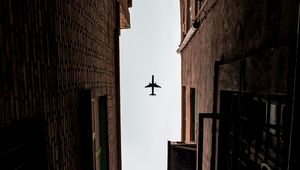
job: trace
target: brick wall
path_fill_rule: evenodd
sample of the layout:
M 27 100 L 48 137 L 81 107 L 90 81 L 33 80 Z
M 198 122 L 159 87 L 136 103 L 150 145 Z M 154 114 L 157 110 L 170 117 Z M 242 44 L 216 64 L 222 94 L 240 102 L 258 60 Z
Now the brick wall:
M 99 1 L 89 0 L 85 1 L 75 0 L 45 0 L 41 1 L 21 0 L 1 0 L 0 5 L 0 121 L 0 127 L 8 126 L 11 122 L 33 118 L 42 118 L 46 124 L 48 165 L 49 169 L 80 169 L 80 160 L 78 148 L 79 141 L 78 112 L 80 92 L 84 89 L 90 89 L 92 97 L 108 95 L 108 117 L 110 165 L 110 169 L 120 169 L 120 152 L 118 142 L 117 118 L 119 113 L 116 104 L 119 97 L 116 89 L 117 79 L 116 51 L 114 30 L 117 30 L 116 17 L 116 1 L 103 0 Z
M 189 134 L 189 120 L 190 114 L 189 109 L 190 105 L 189 96 L 189 91 L 190 87 L 195 88 L 198 92 L 198 112 L 208 112 L 219 111 L 217 106 L 215 110 L 214 105 L 218 106 L 219 100 L 214 100 L 214 84 L 218 83 L 216 87 L 219 95 L 220 90 L 240 90 L 240 60 L 245 62 L 244 82 L 242 90 L 260 93 L 275 93 L 283 94 L 287 92 L 288 76 L 288 58 L 293 52 L 293 47 L 296 37 L 297 1 L 259 1 L 217 0 L 208 0 L 203 7 L 206 14 L 206 18 L 201 24 L 195 35 L 181 53 L 182 65 L 182 86 L 186 86 L 186 114 L 187 118 L 185 134 Z M 206 170 L 210 169 L 211 153 L 211 121 L 206 121 L 204 125 L 204 140 L 203 161 L 201 166 Z M 214 69 L 215 61 L 220 61 L 223 63 L 219 68 L 217 82 L 214 82 Z M 185 137 L 189 140 L 189 135 Z

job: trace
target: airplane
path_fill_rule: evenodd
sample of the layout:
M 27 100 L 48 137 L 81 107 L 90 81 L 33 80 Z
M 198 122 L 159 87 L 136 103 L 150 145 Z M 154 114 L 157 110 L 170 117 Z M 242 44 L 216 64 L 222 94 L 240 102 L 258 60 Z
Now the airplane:
M 154 81 L 154 75 L 152 75 L 152 83 L 150 83 L 146 86 L 144 87 L 147 88 L 151 87 L 152 89 L 152 94 L 151 92 L 150 96 L 156 96 L 156 94 L 154 94 L 154 88 L 161 88 L 161 86 L 157 85 Z

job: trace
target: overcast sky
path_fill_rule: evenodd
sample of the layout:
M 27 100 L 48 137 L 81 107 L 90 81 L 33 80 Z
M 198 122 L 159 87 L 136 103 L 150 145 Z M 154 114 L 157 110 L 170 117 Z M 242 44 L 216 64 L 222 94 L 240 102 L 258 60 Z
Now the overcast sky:
M 181 78 L 180 71 L 180 57 L 176 52 L 179 42 L 180 31 L 179 18 L 179 0 L 133 0 L 133 7 L 130 9 L 131 29 L 121 31 L 120 43 L 121 77 L 121 122 L 122 144 L 122 164 L 123 170 L 167 170 L 167 140 L 177 141 L 180 140 L 181 112 L 180 82 Z M 151 80 L 151 75 L 155 75 L 155 82 L 161 86 L 161 89 L 155 89 L 156 96 L 149 96 L 151 89 L 145 87 Z

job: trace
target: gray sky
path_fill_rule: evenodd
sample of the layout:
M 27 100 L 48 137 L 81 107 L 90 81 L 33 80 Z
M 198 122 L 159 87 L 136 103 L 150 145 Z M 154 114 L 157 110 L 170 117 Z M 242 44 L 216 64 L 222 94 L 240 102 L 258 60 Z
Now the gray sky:
M 181 111 L 180 82 L 181 78 L 180 71 L 180 58 L 176 51 L 179 43 L 180 30 L 179 19 L 179 0 L 133 0 L 133 6 L 130 10 L 131 16 L 131 29 L 126 30 L 122 30 L 120 39 L 121 81 L 121 116 L 122 150 L 122 162 L 123 170 L 167 170 L 167 140 L 180 140 L 180 115 Z M 151 89 L 145 87 L 151 80 L 152 73 L 155 75 L 155 82 L 161 86 L 161 89 L 155 89 L 156 96 L 149 96 Z

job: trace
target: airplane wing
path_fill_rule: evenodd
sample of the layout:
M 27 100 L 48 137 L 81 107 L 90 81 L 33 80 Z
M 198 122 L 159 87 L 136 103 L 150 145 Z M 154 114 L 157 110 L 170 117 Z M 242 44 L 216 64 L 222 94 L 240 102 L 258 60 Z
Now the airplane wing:
M 149 84 L 144 87 L 146 88 L 152 87 L 152 86 L 149 82 Z
M 160 88 L 162 87 L 156 84 L 155 84 L 152 86 L 159 88 Z

